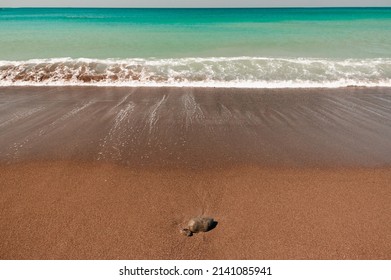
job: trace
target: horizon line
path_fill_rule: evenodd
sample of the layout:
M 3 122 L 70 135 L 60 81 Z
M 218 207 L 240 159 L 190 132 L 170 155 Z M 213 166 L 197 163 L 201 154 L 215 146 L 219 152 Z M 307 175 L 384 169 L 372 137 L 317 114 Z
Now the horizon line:
M 240 8 L 247 9 L 268 9 L 291 8 L 295 9 L 300 8 L 317 8 L 321 9 L 334 8 L 391 8 L 391 4 L 390 6 L 270 6 L 266 7 L 252 6 L 237 6 L 221 7 L 213 6 L 207 7 L 205 6 L 201 7 L 197 7 L 163 6 L 152 7 L 144 6 L 118 6 L 114 7 L 106 6 L 0 6 L 0 8 L 77 8 L 101 8 L 105 9 L 109 8 L 114 9 L 120 9 L 124 8 L 133 9 L 212 9 L 242 9 Z

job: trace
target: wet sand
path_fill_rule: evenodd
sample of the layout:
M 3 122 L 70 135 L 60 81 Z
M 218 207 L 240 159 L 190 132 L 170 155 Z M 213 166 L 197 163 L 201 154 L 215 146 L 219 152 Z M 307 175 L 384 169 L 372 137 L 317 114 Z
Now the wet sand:
M 0 88 L 0 259 L 391 259 L 391 140 L 391 89 L 377 88 L 248 90 L 242 89 L 43 87 Z M 218 222 L 217 227 L 209 232 L 186 237 L 178 233 L 189 219 L 198 215 L 213 216 Z

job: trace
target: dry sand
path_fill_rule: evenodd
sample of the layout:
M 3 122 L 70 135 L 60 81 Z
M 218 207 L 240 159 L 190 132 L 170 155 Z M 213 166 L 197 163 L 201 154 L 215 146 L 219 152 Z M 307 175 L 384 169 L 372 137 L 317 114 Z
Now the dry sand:
M 382 88 L 374 89 L 348 88 L 344 89 L 240 90 L 234 89 L 154 88 L 49 88 L 0 88 L 0 259 L 391 259 L 391 89 Z M 213 216 L 219 224 L 212 231 L 185 238 L 180 232 L 190 218 L 199 215 Z

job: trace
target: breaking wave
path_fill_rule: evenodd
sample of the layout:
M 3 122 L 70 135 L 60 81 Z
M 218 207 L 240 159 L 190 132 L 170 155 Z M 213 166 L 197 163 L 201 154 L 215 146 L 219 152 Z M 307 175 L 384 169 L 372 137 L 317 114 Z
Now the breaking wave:
M 24 61 L 0 61 L 0 86 L 40 86 L 44 85 L 53 86 L 83 85 L 106 86 L 182 86 L 215 87 L 275 88 L 298 87 L 306 87 L 391 86 L 391 58 L 363 59 L 351 59 L 339 60 L 298 58 L 292 59 L 278 58 L 240 57 L 222 58 L 186 58 L 164 59 L 84 59 L 61 58 L 53 59 L 35 59 Z

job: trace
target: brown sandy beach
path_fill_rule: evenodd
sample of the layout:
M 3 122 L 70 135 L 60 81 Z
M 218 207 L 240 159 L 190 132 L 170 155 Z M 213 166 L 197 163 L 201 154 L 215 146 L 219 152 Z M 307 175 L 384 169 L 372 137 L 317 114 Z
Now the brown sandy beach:
M 301 89 L 274 89 L 118 88 L 70 87 L 13 87 L 0 89 L 0 259 L 391 259 L 391 88 Z M 186 237 L 178 232 L 192 216 L 202 215 L 213 216 L 219 222 L 213 231 Z

